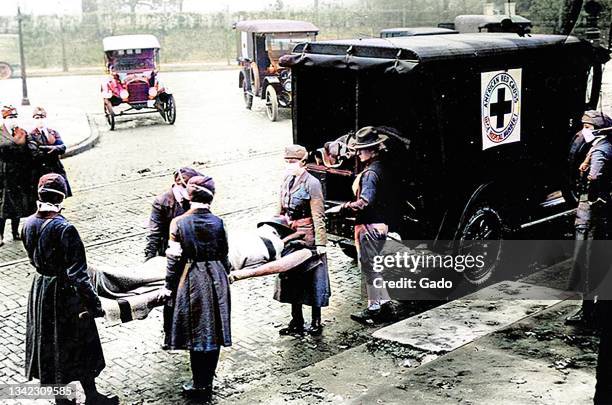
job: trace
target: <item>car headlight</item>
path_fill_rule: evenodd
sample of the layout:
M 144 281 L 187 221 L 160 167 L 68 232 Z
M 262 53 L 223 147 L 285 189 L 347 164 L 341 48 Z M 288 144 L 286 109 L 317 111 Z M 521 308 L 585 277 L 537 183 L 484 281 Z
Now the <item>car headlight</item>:
M 287 80 L 283 85 L 284 90 L 288 92 L 291 92 L 292 88 L 292 85 L 291 80 Z
M 122 89 L 119 94 L 121 98 L 121 99 L 125 100 L 129 98 L 129 93 L 126 89 Z
M 154 87 L 150 87 L 148 93 L 149 97 L 154 98 L 157 96 L 158 92 L 156 88 Z

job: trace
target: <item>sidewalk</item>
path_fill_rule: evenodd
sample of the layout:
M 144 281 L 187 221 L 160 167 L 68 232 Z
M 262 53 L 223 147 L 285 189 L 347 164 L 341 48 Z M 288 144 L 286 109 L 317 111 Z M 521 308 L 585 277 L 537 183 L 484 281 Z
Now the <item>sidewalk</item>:
M 594 391 L 598 339 L 587 332 L 564 324 L 564 319 L 580 305 L 559 290 L 535 285 L 545 280 L 556 279 L 567 272 L 570 262 L 564 262 L 511 285 L 512 290 L 549 288 L 551 295 L 547 300 L 488 300 L 486 294 L 509 282 L 499 283 L 479 292 L 376 331 L 370 341 L 280 379 L 273 386 L 267 385 L 252 391 L 232 403 L 245 404 L 303 404 L 314 403 L 379 404 L 569 404 L 591 404 Z
M 89 115 L 83 112 L 79 105 L 73 107 L 63 106 L 59 110 L 56 108 L 48 112 L 47 124 L 58 131 L 67 147 L 67 153 L 62 158 L 70 157 L 89 149 L 95 145 L 99 139 L 99 134 L 94 123 L 90 121 Z M 32 105 L 30 106 L 16 106 L 19 113 L 20 124 L 30 131 L 35 125 L 32 115 L 32 111 L 36 106 Z
M 178 72 L 197 71 L 230 70 L 239 68 L 235 60 L 231 60 L 229 65 L 227 61 L 201 62 L 169 63 L 160 63 L 160 72 Z M 42 77 L 61 76 L 84 75 L 102 75 L 105 73 L 102 64 L 99 66 L 89 66 L 71 67 L 68 72 L 64 72 L 60 67 L 53 68 L 39 69 L 34 68 L 28 70 L 27 77 Z

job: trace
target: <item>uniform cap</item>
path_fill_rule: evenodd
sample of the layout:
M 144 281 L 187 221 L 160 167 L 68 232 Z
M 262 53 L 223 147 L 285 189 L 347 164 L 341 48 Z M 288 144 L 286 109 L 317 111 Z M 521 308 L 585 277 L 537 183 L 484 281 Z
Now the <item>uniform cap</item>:
M 298 145 L 293 144 L 295 145 L 290 145 L 285 148 L 284 158 L 287 159 L 294 159 L 305 160 L 307 157 L 308 153 L 305 147 Z

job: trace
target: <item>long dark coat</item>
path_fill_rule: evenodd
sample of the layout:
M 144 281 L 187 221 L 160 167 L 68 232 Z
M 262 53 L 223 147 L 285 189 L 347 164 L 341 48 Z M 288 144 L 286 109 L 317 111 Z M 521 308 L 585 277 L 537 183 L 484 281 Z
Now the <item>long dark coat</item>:
M 171 350 L 209 351 L 218 349 L 222 346 L 231 346 L 230 304 L 230 293 L 228 275 L 230 268 L 228 260 L 228 246 L 226 234 L 222 220 L 211 213 L 207 208 L 191 209 L 181 216 L 172 221 L 170 229 L 170 247 L 167 252 L 168 264 L 166 282 L 166 287 L 173 291 L 174 309 L 170 332 L 166 337 L 166 342 Z M 174 242 L 180 244 L 180 248 L 173 246 Z
M 314 250 L 318 246 L 325 246 L 327 239 L 325 224 L 324 201 L 321 183 L 308 172 L 304 172 L 292 181 L 292 175 L 285 178 L 281 187 L 281 193 L 280 214 L 288 217 L 290 226 L 295 230 L 304 233 L 307 246 Z M 317 266 L 297 269 L 278 275 L 275 287 L 274 299 L 280 302 L 301 304 L 321 307 L 328 306 L 331 290 L 326 257 L 322 257 Z
M 9 218 L 19 218 L 26 217 L 32 214 L 36 211 L 36 191 L 34 185 L 34 173 L 31 156 L 26 144 L 25 133 L 23 139 L 23 143 L 20 143 L 10 134 L 8 129 L 3 125 L 0 129 L 0 218 L 4 219 Z
M 28 301 L 27 315 L 25 371 L 27 379 L 38 378 L 41 384 L 66 384 L 73 381 L 97 377 L 105 366 L 101 344 L 95 322 L 92 316 L 79 319 L 79 313 L 86 311 L 92 313 L 100 306 L 100 302 L 93 288 L 88 275 L 84 246 L 76 229 L 63 216 L 57 216 L 48 222 L 36 214 L 27 219 L 22 232 L 23 242 L 31 263 L 36 269 Z
M 34 160 L 35 182 L 34 187 L 36 187 L 39 179 L 45 174 L 54 173 L 62 175 L 66 181 L 67 187 L 67 192 L 66 197 L 72 196 L 72 193 L 65 169 L 60 160 L 60 156 L 66 152 L 66 146 L 62 140 L 60 134 L 56 131 L 49 128 L 42 129 L 36 128 L 29 133 L 27 143 Z M 40 146 L 53 146 L 57 148 L 49 153 Z

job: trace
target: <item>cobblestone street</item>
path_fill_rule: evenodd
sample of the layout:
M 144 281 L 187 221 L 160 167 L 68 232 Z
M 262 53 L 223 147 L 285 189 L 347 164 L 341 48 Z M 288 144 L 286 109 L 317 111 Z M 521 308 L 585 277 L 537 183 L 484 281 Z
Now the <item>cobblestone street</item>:
M 250 228 L 275 212 L 282 169 L 282 148 L 292 142 L 289 113 L 285 111 L 280 122 L 272 123 L 266 119 L 263 102 L 256 102 L 253 111 L 244 109 L 241 92 L 236 85 L 237 71 L 213 72 L 166 74 L 165 80 L 176 96 L 178 109 L 176 126 L 169 126 L 156 117 L 120 122 L 116 131 L 109 132 L 102 114 L 96 77 L 44 78 L 30 80 L 31 102 L 50 108 L 79 104 L 89 115 L 96 131 L 100 131 L 102 141 L 93 149 L 64 161 L 75 195 L 66 202 L 65 216 L 75 224 L 86 244 L 89 263 L 128 267 L 142 261 L 147 219 L 153 197 L 171 186 L 173 171 L 180 166 L 192 165 L 215 178 L 218 192 L 212 210 L 223 218 L 230 233 Z M 274 277 L 241 281 L 232 286 L 232 323 L 234 346 L 223 351 L 216 381 L 217 401 L 230 403 L 243 392 L 363 343 L 372 330 L 350 321 L 348 315 L 360 307 L 360 279 L 356 265 L 336 248 L 330 248 L 328 253 L 333 294 L 330 307 L 323 310 L 325 329 L 322 338 L 279 338 L 278 328 L 289 321 L 289 307 L 272 300 Z M 188 357 L 186 352 L 165 352 L 161 350 L 161 310 L 155 309 L 146 320 L 111 326 L 99 321 L 107 365 L 100 379 L 101 390 L 118 394 L 122 403 L 181 403 L 180 384 L 190 378 Z M 0 249 L 0 344 L 0 382 L 23 382 L 25 308 L 33 271 L 20 244 L 8 238 L 7 245 Z M 16 81 L 3 82 L 2 93 L 15 91 Z

